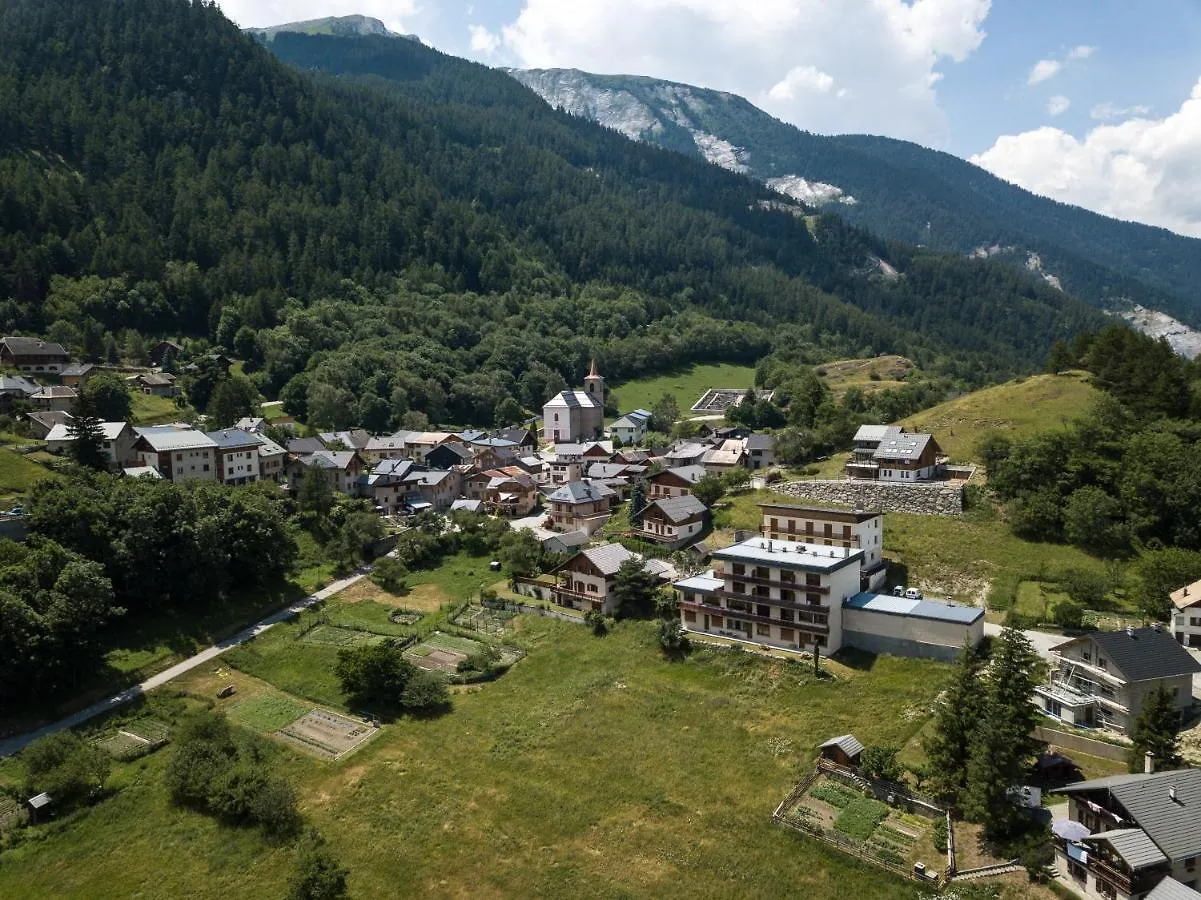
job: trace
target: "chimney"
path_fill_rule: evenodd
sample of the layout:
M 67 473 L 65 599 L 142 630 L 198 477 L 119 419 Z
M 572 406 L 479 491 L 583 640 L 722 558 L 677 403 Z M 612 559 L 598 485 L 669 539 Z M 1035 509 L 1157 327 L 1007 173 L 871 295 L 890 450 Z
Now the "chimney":
M 1127 626 L 1125 630 L 1127 636 L 1133 638 L 1134 636 L 1134 630 L 1132 626 Z
M 1149 775 L 1154 773 L 1155 769 L 1154 759 L 1154 755 L 1152 752 L 1148 751 L 1144 753 L 1144 773 Z
M 1178 802 L 1176 787 L 1174 785 L 1169 787 L 1169 794 L 1170 800 L 1174 803 Z

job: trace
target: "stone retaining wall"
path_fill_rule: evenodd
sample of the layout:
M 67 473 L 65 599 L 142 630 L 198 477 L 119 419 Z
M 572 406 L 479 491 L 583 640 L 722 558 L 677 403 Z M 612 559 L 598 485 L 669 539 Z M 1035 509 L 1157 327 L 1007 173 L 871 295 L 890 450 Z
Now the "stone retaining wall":
M 833 480 L 806 480 L 771 485 L 772 491 L 800 500 L 828 504 L 834 504 L 865 509 L 926 515 L 957 516 L 963 513 L 963 486 L 945 483 L 907 484 L 892 482 Z

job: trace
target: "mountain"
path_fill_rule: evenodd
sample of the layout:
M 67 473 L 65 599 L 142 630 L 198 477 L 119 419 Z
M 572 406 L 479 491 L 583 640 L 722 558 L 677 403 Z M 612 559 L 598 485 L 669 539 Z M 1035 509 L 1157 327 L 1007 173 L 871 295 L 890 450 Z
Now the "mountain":
M 777 350 L 795 361 L 900 353 L 928 371 L 971 385 L 1040 366 L 1052 341 L 1098 326 L 1101 316 L 1071 296 L 1007 266 L 888 243 L 736 173 L 638 142 L 554 109 L 503 73 L 388 36 L 276 33 L 272 40 L 242 33 L 211 4 L 156 0 L 93 4 L 67 0 L 9 0 L 0 14 L 0 328 L 46 335 L 93 359 L 114 355 L 113 339 L 189 335 L 226 348 L 241 359 L 261 390 L 320 425 L 358 422 L 379 431 L 417 414 L 441 422 L 488 424 L 504 398 L 536 408 L 551 385 L 576 382 L 594 355 L 609 378 L 627 378 L 700 360 L 753 362 Z
M 1135 304 L 1164 311 L 1190 325 L 1201 326 L 1201 241 L 1149 226 L 1115 220 L 1029 193 L 951 155 L 894 139 L 861 135 L 822 136 L 779 121 L 736 95 L 646 77 L 591 74 L 569 69 L 506 70 L 553 105 L 608 126 L 632 138 L 693 155 L 762 180 L 785 195 L 828 209 L 882 236 L 950 252 L 989 256 L 1047 274 L 1049 281 L 1104 309 L 1129 309 Z
M 245 29 L 248 33 L 271 41 L 280 32 L 311 34 L 324 34 L 342 36 L 357 36 L 373 35 L 403 38 L 419 42 L 417 35 L 405 35 L 392 32 L 380 20 L 362 15 L 349 15 L 340 17 L 329 17 L 277 25 L 264 28 L 253 28 Z

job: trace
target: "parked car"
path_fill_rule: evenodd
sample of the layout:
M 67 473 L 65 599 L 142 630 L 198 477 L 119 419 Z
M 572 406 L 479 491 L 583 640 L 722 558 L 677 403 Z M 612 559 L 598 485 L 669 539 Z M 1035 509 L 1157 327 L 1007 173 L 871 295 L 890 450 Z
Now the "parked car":
M 905 592 L 904 596 L 908 599 L 915 600 L 919 600 L 923 599 L 922 592 L 916 588 L 908 588 Z
M 894 596 L 901 597 L 905 596 L 906 589 L 904 585 L 898 585 L 894 587 L 893 592 Z

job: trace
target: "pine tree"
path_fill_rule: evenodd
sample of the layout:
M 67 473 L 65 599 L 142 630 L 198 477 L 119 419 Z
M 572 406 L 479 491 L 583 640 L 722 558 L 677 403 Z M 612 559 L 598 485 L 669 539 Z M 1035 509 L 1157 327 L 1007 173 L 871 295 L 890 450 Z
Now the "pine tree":
M 931 771 L 931 783 L 945 796 L 959 798 L 967 783 L 967 767 L 970 751 L 970 742 L 979 720 L 982 697 L 980 676 L 982 661 L 974 648 L 965 645 L 958 657 L 950 686 L 943 693 L 938 703 L 933 734 L 925 741 L 925 749 Z
M 104 434 L 101 420 L 91 412 L 88 407 L 82 405 L 68 425 L 68 434 L 72 439 L 70 450 L 71 457 L 82 466 L 99 470 L 107 468 L 107 461 L 103 450 Z
M 648 618 L 653 614 L 656 585 L 654 576 L 646 570 L 644 561 L 638 557 L 632 556 L 622 563 L 615 577 L 613 591 L 615 601 L 617 618 Z
M 1169 769 L 1178 767 L 1182 762 L 1179 752 L 1179 738 L 1180 714 L 1173 695 L 1160 688 L 1146 698 L 1142 709 L 1133 724 L 1130 734 L 1133 744 L 1128 753 L 1128 764 L 1130 772 L 1143 772 L 1145 752 L 1153 753 L 1156 769 Z
M 962 797 L 963 810 L 969 819 L 983 823 L 985 840 L 995 841 L 1014 834 L 1022 822 L 1021 810 L 1010 796 L 1010 789 L 1019 784 L 1037 754 L 1038 744 L 1031 735 L 1039 715 L 1031 700 L 1034 689 L 1041 679 L 1042 663 L 1028 639 L 1017 629 L 1006 628 L 995 642 L 988 672 L 984 702 L 970 741 L 966 790 Z
M 646 489 L 645 482 L 641 480 L 636 480 L 632 488 L 630 502 L 630 513 L 629 517 L 631 524 L 639 528 L 641 524 L 641 513 L 647 505 Z

